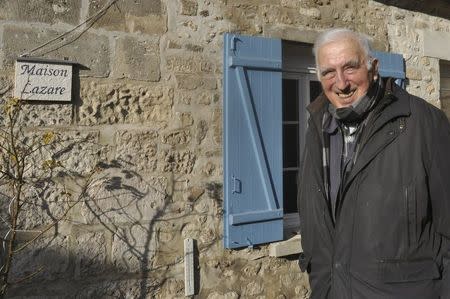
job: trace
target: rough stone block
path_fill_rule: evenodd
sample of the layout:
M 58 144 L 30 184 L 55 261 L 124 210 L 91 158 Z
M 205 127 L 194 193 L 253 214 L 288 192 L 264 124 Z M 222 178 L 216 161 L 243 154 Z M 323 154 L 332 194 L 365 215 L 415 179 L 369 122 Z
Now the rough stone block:
M 112 262 L 116 269 L 121 272 L 134 273 L 143 272 L 152 268 L 154 258 L 157 251 L 157 242 L 156 233 L 153 229 L 151 224 L 146 225 L 142 224 L 143 225 L 135 225 L 129 228 L 121 228 L 113 235 L 112 252 Z
M 145 81 L 152 81 L 154 82 L 159 81 L 160 77 L 159 40 L 158 39 L 150 40 L 151 39 L 140 40 L 128 36 L 128 37 L 119 38 L 117 41 L 112 77 L 117 78 L 126 78 Z
M 125 0 L 123 1 L 117 1 L 113 6 L 109 8 L 105 15 L 94 24 L 94 28 L 103 28 L 109 30 L 129 32 L 140 32 L 148 34 L 153 34 L 164 33 L 167 29 L 166 18 L 163 14 L 162 4 L 160 0 L 149 0 L 143 1 Z M 108 1 L 106 0 L 89 0 L 89 15 L 91 16 L 103 8 Z
M 0 75 L 0 97 L 5 98 L 7 98 L 12 97 L 14 84 L 14 79 L 12 75 L 11 74 L 7 75 L 6 74 L 4 75 Z
M 264 292 L 264 287 L 262 283 L 258 281 L 253 281 L 249 283 L 244 287 L 243 295 L 250 297 L 254 297 Z
M 269 24 L 264 26 L 264 31 L 265 35 L 293 41 L 297 41 L 307 43 L 314 43 L 319 33 L 313 30 L 300 30 L 295 26 L 283 26 Z
M 131 279 L 116 281 L 109 279 L 101 282 L 96 282 L 89 285 L 83 285 L 74 296 L 75 299 L 80 299 L 103 298 L 107 299 L 114 298 L 122 298 L 126 299 L 137 298 L 149 298 L 146 296 L 157 293 L 158 287 L 161 283 L 155 279 Z
M 175 112 L 175 116 L 174 127 L 177 128 L 186 128 L 192 126 L 194 122 L 194 120 L 191 112 Z
M 177 41 L 173 39 L 169 39 L 166 43 L 166 48 L 169 49 L 180 49 L 182 48 L 181 44 Z
M 199 146 L 204 139 L 205 138 L 208 131 L 208 124 L 205 120 L 201 120 L 197 123 L 195 137 L 198 145 L 199 143 Z
M 314 19 L 320 19 L 321 17 L 321 11 L 317 8 L 306 8 L 308 9 L 303 9 L 299 11 L 304 15 L 308 17 L 310 17 Z
M 165 133 L 161 134 L 161 139 L 162 143 L 171 145 L 172 146 L 183 145 L 187 144 L 191 141 L 192 137 L 192 134 L 190 130 L 182 129 L 180 130 L 175 130 Z
M 122 169 L 128 165 L 124 162 L 122 166 L 111 166 L 98 175 L 95 186 L 88 189 L 88 197 L 81 208 L 81 214 L 85 223 L 134 223 L 141 221 L 155 220 L 165 208 L 166 190 L 166 182 L 164 178 L 153 177 L 149 179 L 141 177 L 137 172 Z M 114 163 L 120 164 L 121 160 Z
M 203 52 L 204 48 L 203 46 L 191 44 L 187 44 L 185 45 L 185 49 L 186 49 L 193 52 Z
M 214 62 L 201 58 L 197 55 L 198 56 L 173 56 L 167 57 L 167 69 L 176 73 L 209 73 L 216 72 L 220 71 L 218 66 Z
M 33 103 L 28 103 L 22 102 L 21 108 L 18 114 L 18 125 L 25 127 L 47 126 L 58 125 L 70 125 L 72 122 L 72 105 L 68 104 L 51 104 L 45 105 Z M 11 99 L 3 100 L 0 99 L 0 111 L 3 111 L 5 103 L 6 103 Z M 4 114 L 0 116 L 0 124 L 5 125 L 7 124 L 3 122 L 5 114 Z
M 20 229 L 25 230 L 29 230 L 34 228 L 47 226 L 62 218 L 69 209 L 71 197 L 67 193 L 63 186 L 51 181 L 44 181 L 36 184 L 26 186 L 23 195 L 23 205 L 18 218 L 18 224 Z
M 30 132 L 28 135 L 31 141 L 41 144 L 41 149 L 34 152 L 33 156 L 29 157 L 30 166 L 25 176 L 34 177 L 48 177 L 57 172 L 68 173 L 75 173 L 79 175 L 86 175 L 92 172 L 100 160 L 102 153 L 102 146 L 98 144 L 98 132 L 60 131 L 48 131 Z
M 291 269 L 288 273 L 281 275 L 280 280 L 280 282 L 282 286 L 282 288 L 286 289 L 293 285 L 297 282 L 301 282 L 302 280 L 302 275 L 303 275 L 298 269 L 294 269 L 298 271 L 291 271 L 293 270 L 295 270 L 290 267 Z
M 304 299 L 309 298 L 311 294 L 309 289 L 308 286 L 302 285 L 295 287 L 295 289 L 294 290 L 296 295 L 300 298 Z
M 222 139 L 222 110 L 220 109 L 215 109 L 213 112 L 212 116 L 213 130 L 213 140 L 216 145 L 221 145 Z
M 107 255 L 106 246 L 106 239 L 104 233 L 100 232 L 93 233 L 87 233 L 79 235 L 75 239 L 73 250 L 76 254 L 76 266 L 75 275 L 78 277 L 84 277 L 101 273 L 106 270 L 106 259 Z
M 435 85 L 432 83 L 431 83 L 426 86 L 426 90 L 428 94 L 429 95 L 430 95 L 436 91 Z
M 163 299 L 167 298 L 180 299 L 185 298 L 184 293 L 184 281 L 179 279 L 169 278 L 170 279 L 166 279 L 160 290 L 155 298 L 156 299 Z
M 64 236 L 59 236 L 55 237 L 43 237 L 39 238 L 16 255 L 13 260 L 11 272 L 13 282 L 14 281 L 35 274 L 30 280 L 33 281 L 53 280 L 57 278 L 62 278 L 70 276 L 71 272 L 68 272 L 69 264 L 68 237 Z
M 406 77 L 411 80 L 422 80 L 422 71 L 418 69 L 410 67 L 409 66 L 406 70 Z
M 168 70 L 178 73 L 195 73 L 200 71 L 200 67 L 196 58 L 192 57 L 187 57 L 173 56 L 167 58 L 167 66 Z
M 94 170 L 101 152 L 101 147 L 96 145 L 97 133 L 82 133 L 70 131 L 63 133 L 48 130 L 44 131 L 34 131 L 15 136 L 23 151 L 19 153 L 18 159 L 24 161 L 24 170 L 23 174 L 26 184 L 22 190 L 23 194 L 22 200 L 28 201 L 24 206 L 26 212 L 23 224 L 25 228 L 43 225 L 52 221 L 63 214 L 61 209 L 65 209 L 67 201 L 74 201 L 73 197 L 68 198 L 67 192 L 75 196 L 80 182 L 77 177 L 85 175 Z M 8 156 L 3 156 L 2 161 L 9 161 L 12 165 L 16 159 Z M 17 170 L 10 170 L 14 176 L 17 176 Z M 7 142 L 1 135 L 0 142 Z M 2 168 L 9 164 L 4 163 Z M 34 211 L 35 208 L 43 211 Z
M 256 276 L 260 273 L 261 267 L 261 262 L 255 261 L 257 262 L 251 261 L 253 262 L 249 262 L 241 271 L 242 271 L 243 276 L 251 278 L 252 276 Z
M 165 150 L 162 154 L 162 159 L 163 163 L 161 163 L 161 171 L 165 172 L 190 174 L 192 171 L 197 157 L 193 152 L 189 151 L 181 151 Z
M 98 84 L 95 81 L 81 85 L 81 98 L 83 103 L 78 112 L 79 124 L 84 125 L 105 124 L 148 123 L 152 124 L 155 129 L 166 127 L 171 116 L 173 100 L 173 89 L 159 85 L 107 84 Z
M 280 4 L 281 4 L 282 7 L 293 8 L 299 8 L 300 4 L 298 1 L 294 0 L 281 0 Z
M 24 105 L 19 120 L 24 126 L 37 126 L 70 125 L 72 122 L 72 112 L 73 110 L 72 105 L 64 104 L 42 105 L 36 105 L 30 104 L 28 105 Z
M 240 297 L 238 293 L 234 291 L 228 292 L 224 294 L 220 293 L 216 291 L 214 291 L 208 295 L 207 299 L 239 299 Z
M 177 74 L 176 77 L 177 82 L 180 89 L 194 90 L 198 88 L 200 88 L 208 90 L 213 90 L 217 89 L 217 79 L 211 76 L 205 76 L 189 75 Z
M 183 15 L 194 16 L 197 14 L 198 6 L 197 1 L 185 0 L 180 0 L 181 11 L 179 12 Z
M 195 202 L 194 209 L 197 213 L 206 215 L 207 214 L 212 212 L 214 208 L 213 203 L 210 198 L 208 198 L 205 196 Z M 205 229 L 200 233 L 204 233 L 208 235 L 212 236 L 215 234 L 213 230 L 211 234 L 211 232 L 207 232 L 205 226 Z M 205 234 L 204 237 L 208 238 Z
M 41 0 L 35 0 L 31 1 L 27 0 L 22 0 L 10 1 L 4 0 L 6 1 L 0 1 L 0 19 L 7 20 L 14 20 L 30 22 L 40 22 L 53 24 L 60 22 L 74 24 L 79 24 L 80 15 L 81 1 L 71 1 L 57 0 L 53 1 Z
M 209 177 L 215 175 L 216 173 L 215 171 L 217 167 L 216 166 L 215 164 L 209 161 L 203 165 L 201 172 L 202 172 L 202 175 L 206 176 L 204 177 Z
M 139 171 L 155 171 L 157 163 L 158 143 L 159 135 L 157 131 L 149 130 L 151 131 L 122 131 L 117 133 L 116 138 L 116 149 L 115 160 L 123 162 L 127 164 L 127 168 Z
M 88 76 L 107 77 L 110 72 L 110 53 L 108 37 L 91 33 L 85 33 L 75 40 L 76 35 L 72 36 L 68 35 L 62 43 L 53 43 L 46 47 L 33 53 L 34 55 L 41 54 L 45 54 L 44 57 L 49 58 L 63 59 L 67 58 L 72 61 L 76 61 L 90 70 L 80 70 L 80 74 Z M 6 25 L 4 29 L 3 38 L 3 50 L 4 54 L 2 63 L 4 68 L 12 68 L 17 57 L 21 54 L 26 53 L 41 44 L 54 38 L 63 32 L 56 31 L 33 27 L 35 28 L 12 25 Z M 95 43 L 91 42 L 95 39 Z
M 192 202 L 196 201 L 197 200 L 205 193 L 205 189 L 204 188 L 196 187 L 192 187 L 187 197 L 188 200 Z
M 191 91 L 192 90 L 182 90 L 178 89 L 175 94 L 175 98 L 176 98 L 178 103 L 189 105 L 193 104 L 196 105 L 209 105 L 218 102 L 220 99 L 220 94 L 214 91 L 204 90 L 199 89 Z

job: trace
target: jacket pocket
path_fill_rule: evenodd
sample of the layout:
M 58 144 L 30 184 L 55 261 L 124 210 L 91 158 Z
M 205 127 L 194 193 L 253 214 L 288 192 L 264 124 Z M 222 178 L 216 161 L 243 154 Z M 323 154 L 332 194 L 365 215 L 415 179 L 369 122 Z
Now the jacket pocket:
M 387 283 L 410 282 L 427 280 L 438 279 L 441 275 L 438 266 L 434 260 L 430 259 L 426 259 L 422 260 L 379 260 L 379 276 L 380 280 Z

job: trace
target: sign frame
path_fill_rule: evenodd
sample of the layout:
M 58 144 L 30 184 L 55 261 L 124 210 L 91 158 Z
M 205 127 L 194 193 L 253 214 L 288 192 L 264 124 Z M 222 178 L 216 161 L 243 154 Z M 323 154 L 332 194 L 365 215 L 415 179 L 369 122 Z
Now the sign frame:
M 73 65 L 79 63 L 67 60 L 48 59 L 31 57 L 20 57 L 16 59 L 15 68 L 15 78 L 14 97 L 28 101 L 61 102 L 72 102 L 73 75 Z

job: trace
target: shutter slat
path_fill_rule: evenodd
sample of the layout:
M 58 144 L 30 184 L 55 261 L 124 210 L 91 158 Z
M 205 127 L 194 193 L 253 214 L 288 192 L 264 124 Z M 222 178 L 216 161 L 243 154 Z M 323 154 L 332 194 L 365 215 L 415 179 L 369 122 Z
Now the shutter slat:
M 237 225 L 241 224 L 257 222 L 266 220 L 281 219 L 283 216 L 283 210 L 279 209 L 275 209 L 277 210 L 272 210 L 254 211 L 245 213 L 237 214 L 230 215 L 230 224 L 233 225 Z
M 280 70 L 281 68 L 281 60 L 274 60 L 266 59 L 264 60 L 260 59 L 246 58 L 230 57 L 229 62 L 230 62 L 229 66 L 231 67 L 244 66 L 248 68 L 254 68 L 252 69 L 259 68 L 257 69 L 276 70 Z

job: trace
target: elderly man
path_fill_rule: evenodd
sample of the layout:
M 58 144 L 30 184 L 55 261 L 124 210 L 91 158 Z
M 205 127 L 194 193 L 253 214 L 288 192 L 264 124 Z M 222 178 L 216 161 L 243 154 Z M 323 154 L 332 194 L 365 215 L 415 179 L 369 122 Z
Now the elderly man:
M 324 92 L 308 108 L 310 116 L 299 186 L 298 206 L 300 214 L 303 252 L 299 261 L 301 269 L 308 272 L 312 291 L 311 298 L 421 298 L 450 298 L 450 127 L 446 116 L 439 110 L 421 99 L 411 95 L 395 84 L 392 78 L 379 78 L 377 59 L 371 56 L 367 37 L 346 29 L 333 29 L 320 35 L 314 47 L 318 76 Z

